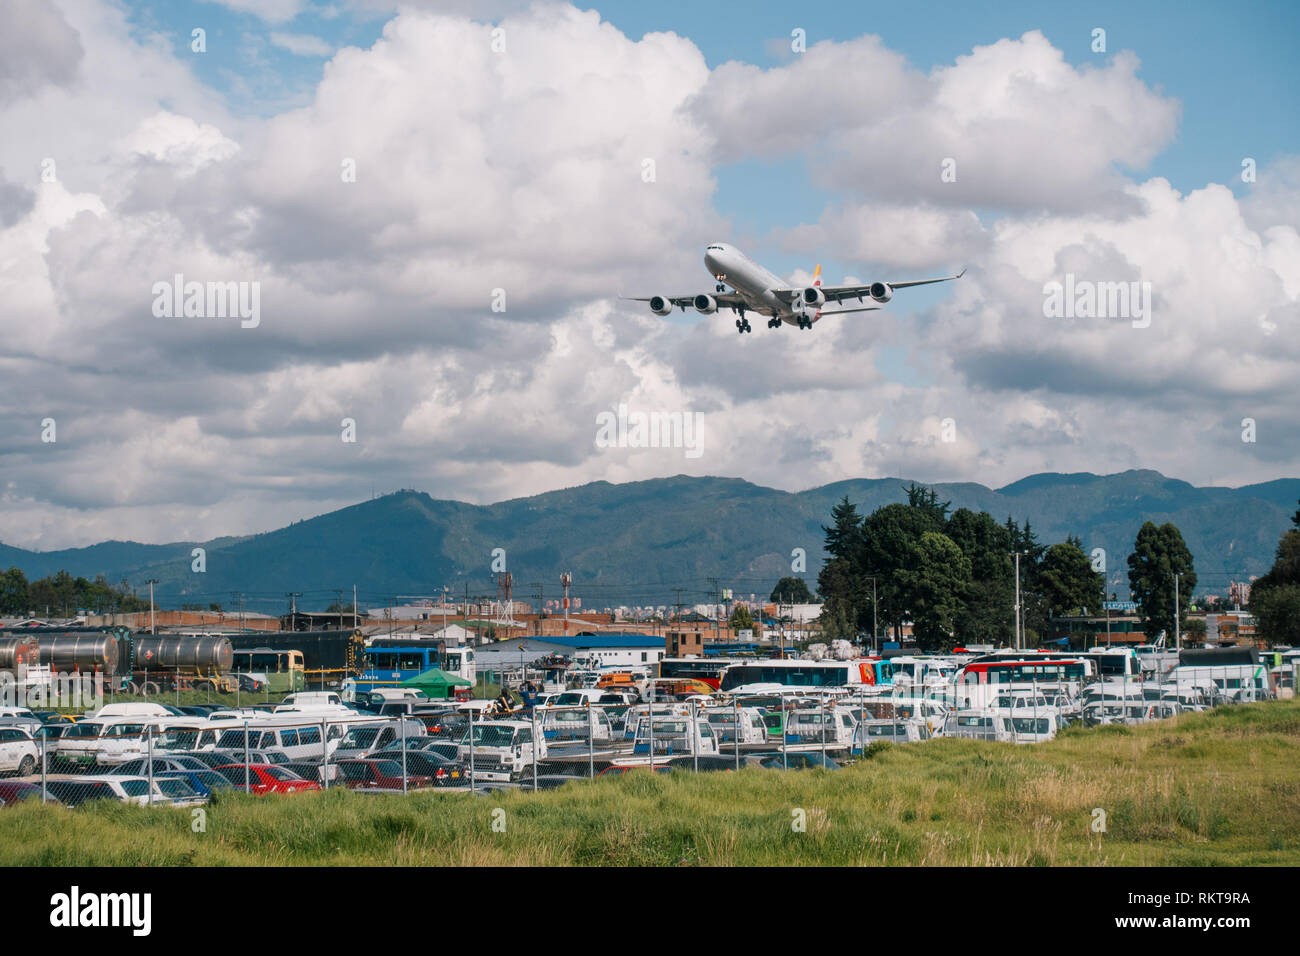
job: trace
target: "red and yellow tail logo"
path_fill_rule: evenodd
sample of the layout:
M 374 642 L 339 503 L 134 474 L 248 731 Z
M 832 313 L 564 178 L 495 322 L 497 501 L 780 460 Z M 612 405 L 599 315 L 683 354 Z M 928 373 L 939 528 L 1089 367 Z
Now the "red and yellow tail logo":
M 814 271 L 813 278 L 813 286 L 820 286 L 821 282 L 821 265 L 817 264 Z

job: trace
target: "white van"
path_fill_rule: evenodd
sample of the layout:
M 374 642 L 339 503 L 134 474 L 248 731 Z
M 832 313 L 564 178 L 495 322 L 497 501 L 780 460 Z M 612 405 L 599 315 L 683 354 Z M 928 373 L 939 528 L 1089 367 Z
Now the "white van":
M 126 702 L 109 704 L 101 707 L 91 715 L 91 719 L 102 720 L 113 718 L 164 718 L 176 716 L 173 712 L 158 704 L 143 702 Z
M 227 725 L 220 730 L 213 749 L 231 754 L 233 762 L 242 762 L 245 751 L 264 754 L 270 753 L 281 754 L 288 760 L 318 760 L 323 756 L 321 724 L 269 719 L 264 716 L 262 720 L 247 722 L 247 741 L 245 741 L 245 724 Z M 342 723 L 326 723 L 326 752 L 333 756 L 348 729 Z
M 402 724 L 397 720 L 390 719 L 381 721 L 358 721 L 351 724 L 338 742 L 335 754 L 335 760 L 367 758 L 376 751 L 395 745 L 399 746 L 403 737 Z M 426 727 L 421 721 L 412 719 L 401 719 L 405 725 L 405 739 L 409 741 L 427 735 Z
M 146 756 L 148 749 L 147 733 L 153 731 L 155 742 L 169 728 L 175 726 L 196 726 L 195 718 L 177 718 L 168 714 L 166 719 L 146 719 L 126 717 L 110 717 L 105 719 L 83 720 L 69 726 L 57 740 L 54 753 L 58 759 L 82 766 L 109 766 Z

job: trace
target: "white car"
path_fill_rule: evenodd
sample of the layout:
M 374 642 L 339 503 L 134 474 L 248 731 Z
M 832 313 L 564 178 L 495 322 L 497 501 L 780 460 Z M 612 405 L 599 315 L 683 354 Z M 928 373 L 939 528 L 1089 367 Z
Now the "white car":
M 39 761 L 38 745 L 30 734 L 24 729 L 14 726 L 0 727 L 0 772 L 15 772 L 20 776 L 27 776 L 34 771 Z
M 151 804 L 149 780 L 145 777 L 114 774 L 97 774 L 82 776 L 71 776 L 51 781 L 48 786 L 51 794 L 72 805 L 78 805 L 95 796 L 101 796 L 139 805 Z M 206 802 L 188 782 L 181 778 L 154 777 L 152 806 L 186 806 Z

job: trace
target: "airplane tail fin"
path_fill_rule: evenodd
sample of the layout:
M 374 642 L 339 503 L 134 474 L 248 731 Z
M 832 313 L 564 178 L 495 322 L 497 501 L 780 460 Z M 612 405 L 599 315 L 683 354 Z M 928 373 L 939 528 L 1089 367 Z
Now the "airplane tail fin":
M 814 271 L 813 278 L 813 286 L 821 286 L 821 265 L 817 264 Z

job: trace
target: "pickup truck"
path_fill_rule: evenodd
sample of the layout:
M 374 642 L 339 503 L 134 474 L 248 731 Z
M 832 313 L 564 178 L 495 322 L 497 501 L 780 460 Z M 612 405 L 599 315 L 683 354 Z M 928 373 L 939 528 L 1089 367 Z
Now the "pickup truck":
M 506 782 L 521 779 L 533 764 L 547 757 L 547 745 L 544 737 L 535 741 L 531 722 L 515 720 L 477 721 L 472 724 L 472 733 L 468 730 L 459 743 L 457 759 L 468 767 L 472 767 L 471 779 L 475 781 Z

